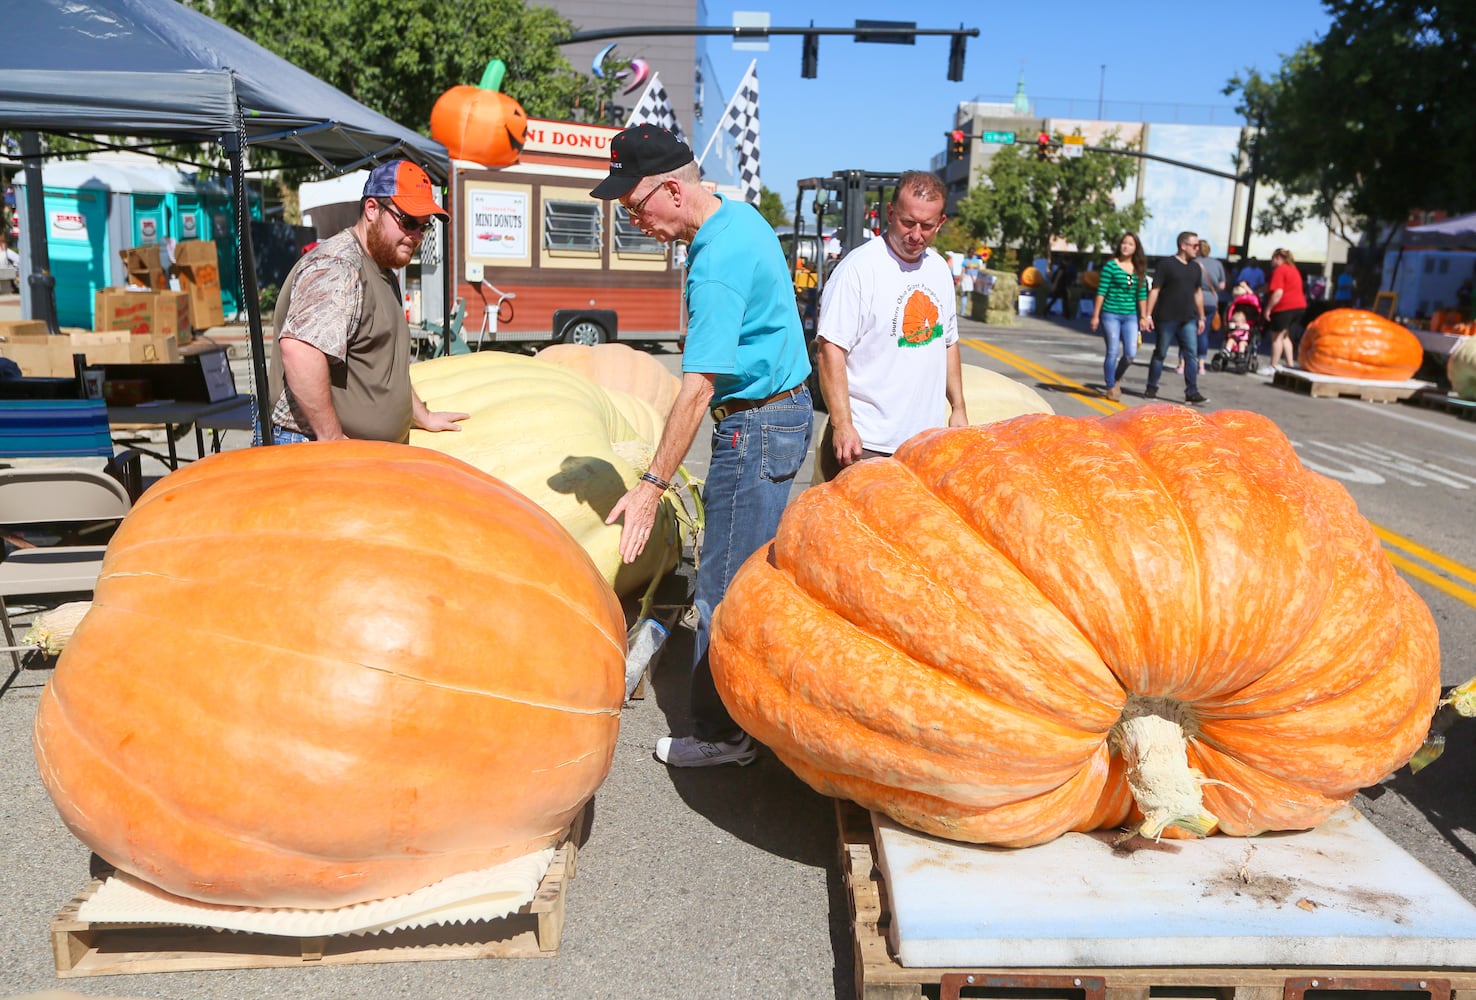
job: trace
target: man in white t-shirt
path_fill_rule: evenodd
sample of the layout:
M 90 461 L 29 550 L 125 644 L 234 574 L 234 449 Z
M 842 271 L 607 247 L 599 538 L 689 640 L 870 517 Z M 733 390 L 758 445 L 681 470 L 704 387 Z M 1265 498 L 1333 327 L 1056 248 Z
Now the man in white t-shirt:
M 883 238 L 864 242 L 838 264 L 823 292 L 818 329 L 818 371 L 830 418 L 816 453 L 822 478 L 827 481 L 858 460 L 890 455 L 906 440 L 924 429 L 943 426 L 944 400 L 949 406 L 948 426 L 966 426 L 953 278 L 946 260 L 929 247 L 944 222 L 945 191 L 937 176 L 920 170 L 902 173 L 887 209 L 888 226 Z

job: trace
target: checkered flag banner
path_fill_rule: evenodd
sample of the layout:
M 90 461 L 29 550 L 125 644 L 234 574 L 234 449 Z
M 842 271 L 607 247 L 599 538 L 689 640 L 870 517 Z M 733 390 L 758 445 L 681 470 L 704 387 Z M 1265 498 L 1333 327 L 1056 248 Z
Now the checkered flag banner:
M 718 131 L 726 132 L 732 139 L 736 156 L 735 182 L 744 200 L 756 205 L 760 201 L 761 188 L 759 154 L 759 97 L 756 60 L 752 60 L 718 126 Z
M 678 140 L 686 141 L 676 117 L 674 109 L 664 86 L 660 81 L 658 72 L 652 76 L 646 88 L 637 102 L 635 108 L 626 124 L 627 128 L 634 124 L 647 123 L 656 125 L 673 134 Z

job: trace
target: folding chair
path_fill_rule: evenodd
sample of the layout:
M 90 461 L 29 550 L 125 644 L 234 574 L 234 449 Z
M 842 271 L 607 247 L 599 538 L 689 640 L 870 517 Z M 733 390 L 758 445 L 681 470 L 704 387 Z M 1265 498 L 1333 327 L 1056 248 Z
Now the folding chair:
M 125 450 L 116 454 L 105 402 L 101 400 L 57 399 L 53 400 L 0 400 L 0 459 L 71 457 L 101 457 L 106 459 L 106 471 L 124 486 L 130 498 L 136 499 L 142 492 L 141 458 L 135 450 Z
M 0 469 L 0 525 L 10 534 L 27 527 L 55 533 L 57 525 L 91 524 L 121 520 L 132 504 L 122 483 L 98 470 L 59 468 Z M 0 563 L 0 599 L 6 606 L 0 618 L 13 669 L 0 688 L 2 696 L 22 670 L 22 653 L 34 648 L 17 644 L 10 620 L 9 600 L 19 597 L 49 597 L 74 594 L 91 594 L 96 584 L 106 545 L 57 545 L 15 548 Z

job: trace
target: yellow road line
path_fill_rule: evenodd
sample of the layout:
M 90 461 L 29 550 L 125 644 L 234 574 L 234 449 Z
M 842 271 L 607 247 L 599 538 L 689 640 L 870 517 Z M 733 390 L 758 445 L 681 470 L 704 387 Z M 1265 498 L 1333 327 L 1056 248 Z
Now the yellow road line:
M 1476 586 L 1476 571 L 1373 523 L 1376 534 L 1381 541 L 1392 564 L 1407 575 L 1431 586 L 1471 606 L 1476 608 L 1476 589 L 1467 588 L 1458 579 Z M 1085 386 L 1004 348 L 980 340 L 961 338 L 961 342 L 1002 363 L 1043 382 L 1072 390 L 1071 395 L 1098 412 L 1110 414 L 1125 408 L 1125 404 L 1104 399 Z M 1401 554 L 1400 551 L 1429 564 L 1434 570 L 1425 567 Z M 1458 580 L 1447 579 L 1441 572 Z
M 1093 390 L 1001 347 L 973 339 L 960 339 L 962 343 L 1007 365 L 1049 384 L 1061 386 L 1073 390 L 1070 394 L 1092 409 L 1108 416 L 1125 408 L 1124 404 L 1104 399 Z
M 1449 574 L 1476 585 L 1476 571 L 1448 559 L 1435 552 L 1374 524 L 1376 533 L 1386 546 L 1401 549 L 1413 556 L 1424 561 Z
M 1476 592 L 1447 579 L 1405 558 L 1386 546 L 1386 554 L 1394 566 L 1405 573 L 1471 606 L 1476 608 Z

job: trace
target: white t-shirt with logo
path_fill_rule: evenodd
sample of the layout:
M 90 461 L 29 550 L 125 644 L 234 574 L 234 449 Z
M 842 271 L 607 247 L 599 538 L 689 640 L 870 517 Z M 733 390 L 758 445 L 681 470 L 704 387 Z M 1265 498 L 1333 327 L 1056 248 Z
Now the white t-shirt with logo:
M 846 364 L 852 420 L 864 448 L 890 454 L 910 437 L 925 429 L 944 426 L 946 415 L 946 349 L 958 342 L 954 287 L 949 266 L 940 254 L 929 248 L 916 263 L 906 263 L 894 254 L 886 239 L 868 240 L 841 261 L 824 287 L 817 334 L 848 352 Z

